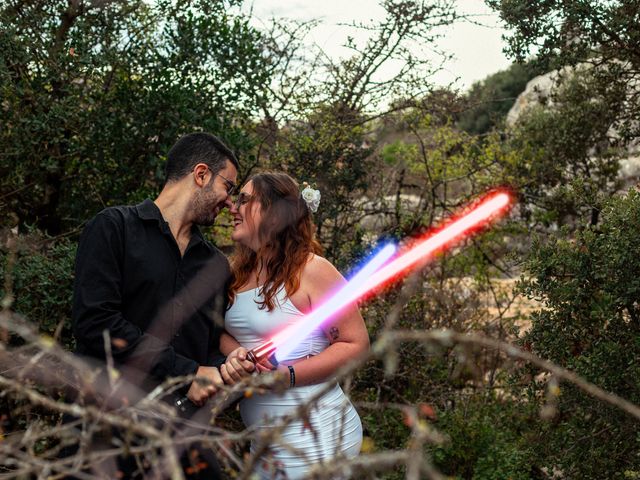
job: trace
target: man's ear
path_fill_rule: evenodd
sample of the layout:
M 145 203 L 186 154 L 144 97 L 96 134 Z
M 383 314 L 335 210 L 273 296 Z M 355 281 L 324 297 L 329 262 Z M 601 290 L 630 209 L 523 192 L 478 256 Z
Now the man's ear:
M 195 182 L 197 186 L 201 187 L 205 186 L 207 176 L 210 172 L 209 168 L 206 164 L 202 163 L 198 163 L 194 168 L 192 173 Z

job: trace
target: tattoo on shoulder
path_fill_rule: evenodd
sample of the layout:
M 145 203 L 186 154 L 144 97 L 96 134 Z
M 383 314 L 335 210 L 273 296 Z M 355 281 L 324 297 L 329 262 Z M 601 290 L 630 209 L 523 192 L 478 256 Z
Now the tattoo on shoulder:
M 331 327 L 329 331 L 329 334 L 332 342 L 336 342 L 339 337 L 339 329 L 335 327 Z

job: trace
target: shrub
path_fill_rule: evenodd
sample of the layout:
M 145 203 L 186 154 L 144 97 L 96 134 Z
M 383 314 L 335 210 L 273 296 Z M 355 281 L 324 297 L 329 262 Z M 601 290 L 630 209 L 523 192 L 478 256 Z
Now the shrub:
M 66 238 L 54 240 L 31 234 L 17 238 L 18 249 L 15 255 L 15 261 L 10 260 L 12 254 L 8 251 L 0 251 L 0 274 L 4 278 L 11 277 L 14 302 L 12 307 L 15 312 L 22 315 L 39 327 L 40 331 L 52 336 L 57 335 L 60 342 L 67 348 L 73 348 L 73 339 L 71 331 L 71 313 L 73 272 L 76 244 Z M 5 283 L 0 290 L 0 296 L 4 298 L 9 284 Z
M 640 310 L 640 235 L 640 194 L 633 191 L 628 194 L 600 201 L 597 207 L 601 213 L 602 223 L 583 228 L 572 238 L 564 231 L 557 237 L 544 242 L 536 240 L 526 264 L 527 279 L 521 282 L 522 292 L 543 302 L 543 308 L 532 317 L 532 327 L 522 340 L 526 348 L 575 372 L 587 380 L 636 404 L 640 403 Z M 549 468 L 558 468 L 566 478 L 599 479 L 625 478 L 628 473 L 640 470 L 638 423 L 619 410 L 605 405 L 571 386 L 561 385 L 557 415 L 546 430 L 546 442 L 535 447 L 547 460 Z M 541 397 L 544 384 L 534 383 L 532 387 L 535 396 Z

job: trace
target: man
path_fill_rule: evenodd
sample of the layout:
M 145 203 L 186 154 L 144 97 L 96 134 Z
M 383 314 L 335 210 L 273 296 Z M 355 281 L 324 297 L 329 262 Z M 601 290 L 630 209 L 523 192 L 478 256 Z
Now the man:
M 128 383 L 146 392 L 168 379 L 194 374 L 208 381 L 191 383 L 185 390 L 188 398 L 197 405 L 202 405 L 223 384 L 218 368 L 226 360 L 217 349 L 226 302 L 226 289 L 230 276 L 228 261 L 220 251 L 204 239 L 197 225 L 212 226 L 220 210 L 231 205 L 230 197 L 236 189 L 238 163 L 234 155 L 218 138 L 206 133 L 192 133 L 179 139 L 168 153 L 165 185 L 155 201 L 147 200 L 135 206 L 106 208 L 88 223 L 80 239 L 76 260 L 73 307 L 73 326 L 79 354 L 114 363 Z M 215 478 L 219 473 L 215 464 L 214 471 L 202 471 L 202 478 Z M 129 396 L 137 397 L 132 388 Z

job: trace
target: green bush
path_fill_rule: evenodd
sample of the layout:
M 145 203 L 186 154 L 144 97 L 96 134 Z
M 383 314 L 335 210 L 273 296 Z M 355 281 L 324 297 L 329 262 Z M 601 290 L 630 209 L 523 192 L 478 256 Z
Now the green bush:
M 543 358 L 547 358 L 573 371 L 587 380 L 636 404 L 640 403 L 640 299 L 640 194 L 632 190 L 629 194 L 608 199 L 595 206 L 600 212 L 602 223 L 584 228 L 572 238 L 565 229 L 558 237 L 543 242 L 536 239 L 526 265 L 527 279 L 522 282 L 522 292 L 543 302 L 543 308 L 532 317 L 532 326 L 523 339 L 524 346 Z M 597 479 L 616 479 L 640 470 L 639 445 L 639 423 L 620 410 L 603 404 L 570 385 L 561 385 L 557 415 L 545 429 L 546 441 L 536 447 L 550 468 L 558 468 L 566 478 Z M 543 397 L 544 382 L 532 384 L 534 396 Z
M 76 244 L 66 239 L 52 240 L 31 235 L 17 237 L 18 249 L 14 262 L 10 262 L 10 255 L 8 251 L 0 251 L 0 274 L 4 279 L 8 274 L 12 280 L 12 292 L 14 297 L 13 310 L 38 326 L 40 331 L 52 336 L 59 330 L 59 341 L 67 348 L 73 348 L 73 339 L 71 331 L 71 315 L 73 272 Z M 0 291 L 0 296 L 4 298 L 8 284 L 3 284 Z
M 54 0 L 36 5 L 13 6 L 4 1 L 0 6 L 0 144 L 0 206 L 8 214 L 0 217 L 0 226 L 18 226 L 23 233 L 30 224 L 54 236 L 70 231 L 106 206 L 131 203 L 155 194 L 163 181 L 163 167 L 168 149 L 183 134 L 199 130 L 217 133 L 241 158 L 254 147 L 250 116 L 264 95 L 263 86 L 270 83 L 270 66 L 264 36 L 249 24 L 249 17 L 231 12 L 237 1 L 193 1 L 188 8 L 171 1 L 100 2 L 80 7 L 63 0 Z
M 481 81 L 473 84 L 466 96 L 469 107 L 458 116 L 458 127 L 471 134 L 482 135 L 499 125 L 503 124 L 509 111 L 515 102 L 517 97 L 525 90 L 527 82 L 537 74 L 531 65 L 514 63 L 506 69 L 490 75 Z
M 432 449 L 433 459 L 442 472 L 457 479 L 490 480 L 516 479 L 521 480 L 534 478 L 531 472 L 535 471 L 532 447 L 532 426 L 537 415 L 530 405 L 510 400 L 499 399 L 494 396 L 478 393 L 460 401 L 454 408 L 444 411 L 440 414 L 435 426 L 450 439 L 443 445 Z

